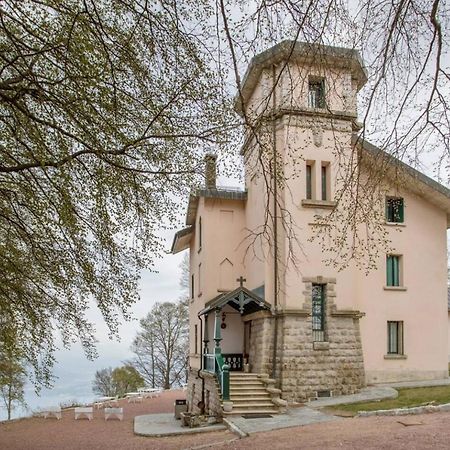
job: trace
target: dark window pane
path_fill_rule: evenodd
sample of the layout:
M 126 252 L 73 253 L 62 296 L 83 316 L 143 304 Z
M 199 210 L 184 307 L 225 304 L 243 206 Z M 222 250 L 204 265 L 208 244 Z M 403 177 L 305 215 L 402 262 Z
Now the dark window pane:
M 386 221 L 394 223 L 404 223 L 404 203 L 403 198 L 388 197 L 386 200 Z
M 309 81 L 309 107 L 314 108 L 325 108 L 325 84 L 323 79 L 321 80 L 315 80 Z
M 308 164 L 306 167 L 306 198 L 308 199 L 312 199 L 312 166 Z
M 403 321 L 387 321 L 388 329 L 388 354 L 403 354 Z
M 322 166 L 321 170 L 322 182 L 322 200 L 327 200 L 327 168 L 326 166 Z

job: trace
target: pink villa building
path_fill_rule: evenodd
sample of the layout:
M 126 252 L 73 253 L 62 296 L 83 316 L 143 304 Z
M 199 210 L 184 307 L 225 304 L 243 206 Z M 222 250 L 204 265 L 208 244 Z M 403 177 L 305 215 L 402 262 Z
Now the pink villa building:
M 448 376 L 447 231 L 450 221 L 450 190 L 358 137 L 357 94 L 368 78 L 357 50 L 284 42 L 252 58 L 235 105 L 236 111 L 253 124 L 242 149 L 245 172 L 245 189 L 239 190 L 216 187 L 215 155 L 206 157 L 206 186 L 190 194 L 185 229 L 176 233 L 172 247 L 173 254 L 189 248 L 191 285 L 190 316 L 190 339 L 188 400 L 191 411 L 205 411 L 210 414 L 282 411 L 288 402 L 326 396 L 353 393 L 368 384 L 397 381 L 442 379 Z M 374 268 L 367 274 L 352 260 L 343 271 L 326 262 L 333 250 L 324 250 L 319 239 L 311 240 L 330 215 L 350 206 L 336 198 L 342 191 L 342 168 L 353 154 L 360 180 L 371 180 L 376 173 L 379 200 L 373 202 L 378 228 L 390 242 L 390 250 L 376 255 Z M 293 237 L 278 218 L 287 213 L 300 241 L 296 265 L 289 263 Z M 274 184 L 273 177 L 283 177 L 284 183 Z

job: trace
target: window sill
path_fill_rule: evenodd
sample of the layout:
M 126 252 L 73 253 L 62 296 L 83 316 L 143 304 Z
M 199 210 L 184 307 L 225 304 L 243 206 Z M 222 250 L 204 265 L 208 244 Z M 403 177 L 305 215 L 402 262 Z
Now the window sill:
M 313 350 L 329 350 L 330 346 L 330 343 L 328 342 L 316 341 L 314 342 L 313 343 Z
M 401 354 L 385 354 L 384 357 L 385 360 L 405 360 L 407 359 L 407 355 Z
M 334 209 L 338 203 L 334 201 L 322 200 L 303 199 L 301 202 L 302 207 L 309 208 L 317 208 L 330 209 Z
M 407 291 L 407 287 L 403 286 L 383 286 L 383 289 L 386 291 Z
M 403 222 L 387 222 L 386 220 L 385 224 L 386 226 L 397 227 L 406 227 L 406 224 Z

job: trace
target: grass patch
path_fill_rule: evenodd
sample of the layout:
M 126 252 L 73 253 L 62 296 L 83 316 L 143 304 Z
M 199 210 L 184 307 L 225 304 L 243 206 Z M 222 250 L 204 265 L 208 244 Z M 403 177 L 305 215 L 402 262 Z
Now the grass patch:
M 385 400 L 353 404 L 337 405 L 334 407 L 328 407 L 329 410 L 353 413 L 357 413 L 359 411 L 370 411 L 412 407 L 421 406 L 429 404 L 437 405 L 441 404 L 450 403 L 450 385 L 445 386 L 441 386 L 414 388 L 405 388 L 397 389 L 399 393 L 398 397 L 395 399 L 389 399 Z

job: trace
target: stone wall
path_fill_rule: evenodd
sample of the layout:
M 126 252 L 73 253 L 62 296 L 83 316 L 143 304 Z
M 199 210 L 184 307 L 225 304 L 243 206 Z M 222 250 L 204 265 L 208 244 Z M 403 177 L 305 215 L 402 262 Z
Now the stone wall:
M 317 391 L 330 390 L 334 396 L 354 393 L 364 386 L 365 375 L 359 323 L 360 313 L 356 311 L 339 311 L 335 305 L 335 280 L 318 277 L 305 279 L 304 303 L 301 310 L 282 310 L 278 314 L 277 369 L 275 375 L 277 385 L 282 391 L 282 398 L 289 401 L 304 401 L 315 396 Z M 273 349 L 274 316 L 252 319 L 250 350 L 250 368 L 252 372 L 271 374 L 272 369 Z M 326 284 L 326 336 L 324 342 L 313 342 L 311 308 L 312 283 Z
M 205 391 L 204 395 L 205 409 L 205 414 L 217 417 L 222 417 L 222 410 L 220 398 L 215 376 L 207 372 L 201 371 L 200 374 L 204 379 L 204 387 Z M 198 376 L 198 370 L 190 370 L 188 378 L 187 397 L 188 407 L 188 411 L 197 414 L 201 412 L 199 405 L 202 400 L 202 378 Z
M 335 287 L 336 279 L 316 277 L 303 279 L 305 288 L 303 309 L 291 313 L 287 312 L 283 315 L 280 326 L 283 330 L 283 339 L 281 351 L 281 372 L 280 387 L 283 392 L 283 398 L 289 401 L 304 401 L 311 397 L 315 397 L 317 391 L 328 390 L 332 391 L 332 395 L 344 395 L 354 393 L 364 386 L 365 379 L 362 348 L 359 323 L 360 313 L 356 311 L 338 311 L 335 304 Z M 312 283 L 325 284 L 326 312 L 325 338 L 323 342 L 313 342 L 311 309 L 312 305 Z

